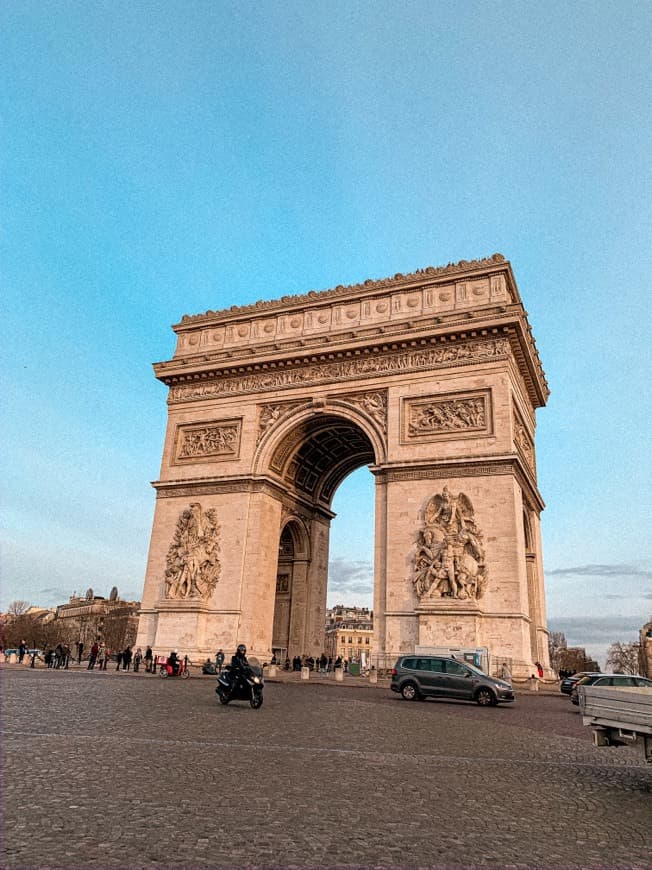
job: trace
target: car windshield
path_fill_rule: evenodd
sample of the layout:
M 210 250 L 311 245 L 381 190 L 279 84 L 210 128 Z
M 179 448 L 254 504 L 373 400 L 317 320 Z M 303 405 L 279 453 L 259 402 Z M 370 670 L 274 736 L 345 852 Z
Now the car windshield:
M 474 673 L 481 676 L 486 676 L 485 672 L 483 671 L 479 668 L 467 662 L 463 662 L 464 666 L 466 667 Z

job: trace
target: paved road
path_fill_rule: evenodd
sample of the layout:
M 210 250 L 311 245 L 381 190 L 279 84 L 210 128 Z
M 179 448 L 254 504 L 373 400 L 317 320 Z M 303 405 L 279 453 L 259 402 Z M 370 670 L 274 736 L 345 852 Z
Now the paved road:
M 633 749 L 596 749 L 567 698 L 520 696 L 514 705 L 487 709 L 455 702 L 408 703 L 384 689 L 295 683 L 267 684 L 264 707 L 256 712 L 241 702 L 225 707 L 218 705 L 211 678 L 163 681 L 156 677 L 82 671 L 57 672 L 4 667 L 1 671 L 3 762 L 3 868 L 83 868 L 87 870 L 179 870 L 187 868 L 624 868 L 650 868 L 651 773 Z

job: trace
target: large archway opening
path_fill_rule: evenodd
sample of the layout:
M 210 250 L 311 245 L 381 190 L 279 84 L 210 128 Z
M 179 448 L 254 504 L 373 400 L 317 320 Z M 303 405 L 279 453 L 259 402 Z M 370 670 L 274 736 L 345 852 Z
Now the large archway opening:
M 329 605 L 358 603 L 371 609 L 373 590 L 374 510 L 373 479 L 365 467 L 376 463 L 373 441 L 357 422 L 328 413 L 302 421 L 289 431 L 273 453 L 270 466 L 282 479 L 289 495 L 296 501 L 296 511 L 287 511 L 280 530 L 279 551 L 273 621 L 273 650 L 278 660 L 308 655 L 315 656 L 325 651 L 326 610 Z M 331 523 L 340 509 L 344 516 L 334 523 L 335 537 L 331 538 Z

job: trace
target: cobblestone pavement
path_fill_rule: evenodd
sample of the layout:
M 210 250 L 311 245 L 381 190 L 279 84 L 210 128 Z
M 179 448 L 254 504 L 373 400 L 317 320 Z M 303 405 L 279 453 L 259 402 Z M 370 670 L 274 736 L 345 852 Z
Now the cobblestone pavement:
M 3 790 L 3 868 L 83 868 L 87 870 L 168 870 L 186 868 L 584 868 L 650 868 L 651 772 L 633 748 L 596 749 L 569 700 L 560 696 L 520 695 L 514 704 L 486 709 L 454 702 L 407 703 L 386 688 L 268 682 L 263 707 L 256 712 L 243 702 L 220 706 L 214 693 L 214 678 L 162 680 L 154 676 L 80 670 L 50 671 L 5 667 L 0 672 L 2 690 Z

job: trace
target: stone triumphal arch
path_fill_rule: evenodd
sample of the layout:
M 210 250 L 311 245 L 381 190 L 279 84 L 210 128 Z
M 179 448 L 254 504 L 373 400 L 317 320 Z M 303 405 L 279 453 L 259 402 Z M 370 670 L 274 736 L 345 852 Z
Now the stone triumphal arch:
M 173 360 L 154 365 L 156 376 L 169 387 L 169 416 L 144 590 L 137 643 L 163 653 L 174 647 L 197 661 L 245 640 L 252 652 L 267 660 L 274 646 L 292 655 L 321 653 L 323 646 L 331 505 L 337 486 L 356 468 L 368 465 L 375 477 L 374 649 L 382 657 L 424 646 L 488 647 L 494 655 L 509 658 L 517 670 L 531 671 L 533 661 L 549 664 L 539 520 L 543 504 L 537 488 L 534 444 L 535 410 L 547 401 L 548 388 L 510 264 L 500 254 L 484 260 L 457 263 L 357 285 L 184 317 L 174 328 L 178 339 Z

